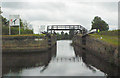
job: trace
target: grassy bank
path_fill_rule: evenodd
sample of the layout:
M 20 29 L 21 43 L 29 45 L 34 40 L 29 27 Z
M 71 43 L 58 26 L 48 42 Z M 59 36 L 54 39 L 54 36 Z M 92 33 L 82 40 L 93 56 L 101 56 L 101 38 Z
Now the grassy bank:
M 3 52 L 16 52 L 21 51 L 25 52 L 23 51 L 27 52 L 28 50 L 33 51 L 39 51 L 44 50 L 48 48 L 47 40 L 45 39 L 45 35 L 43 34 L 38 35 L 40 34 L 25 34 L 23 35 L 2 35 L 2 48 Z
M 117 43 L 119 43 L 119 39 L 118 41 L 119 37 L 120 39 L 118 31 L 120 31 L 120 30 L 115 30 L 111 31 L 106 31 L 98 33 L 92 34 L 89 35 L 91 36 L 98 39 L 103 41 L 107 43 L 112 45 L 116 46 L 120 45 Z
M 45 36 L 45 34 L 23 34 L 21 35 L 1 35 L 4 37 L 11 37 L 24 36 Z
M 55 46 L 56 39 L 55 41 L 55 36 L 53 35 L 51 35 L 51 46 L 49 45 L 48 44 L 48 39 L 45 34 L 39 34 L 41 35 L 37 34 L 25 34 L 23 35 L 2 35 L 2 51 L 5 52 L 39 52 L 48 50 L 48 48 L 52 47 L 54 44 Z
M 40 38 L 38 39 L 43 38 L 41 39 L 45 38 L 45 34 L 39 34 L 41 35 L 37 34 L 25 34 L 23 35 L 2 35 L 2 39 L 5 40 L 18 40 L 31 39 Z

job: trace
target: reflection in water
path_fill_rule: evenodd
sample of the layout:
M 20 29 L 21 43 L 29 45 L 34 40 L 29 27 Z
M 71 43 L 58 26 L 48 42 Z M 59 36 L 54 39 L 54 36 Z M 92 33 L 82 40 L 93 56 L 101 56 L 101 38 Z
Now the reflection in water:
M 10 73 L 22 73 L 20 72 L 24 69 L 27 69 L 37 67 L 41 67 L 40 73 L 41 72 L 42 72 L 46 69 L 47 69 L 48 66 L 53 56 L 54 59 L 56 56 L 56 46 L 54 46 L 51 50 L 50 48 L 48 52 L 42 52 L 38 53 L 40 52 L 28 53 L 8 53 L 10 54 L 6 53 L 8 54 L 3 54 L 2 59 L 3 62 L 2 65 L 3 70 L 2 68 L 2 74 L 4 75 Z
M 84 48 L 78 47 L 79 46 L 74 46 L 74 48 L 76 56 L 81 57 L 82 57 L 82 59 L 85 64 L 88 68 L 94 72 L 96 72 L 94 68 L 96 68 L 105 73 L 105 75 L 109 76 L 107 77 L 112 76 L 120 76 L 120 69 L 117 69 L 119 68 L 110 64 L 95 56 L 91 54 L 90 55 L 90 51 L 88 51 Z
M 53 48 L 46 52 L 38 53 L 40 52 L 28 53 L 15 53 L 3 54 L 3 75 L 6 76 L 101 76 L 110 75 L 111 72 L 113 71 L 113 73 L 115 74 L 113 75 L 118 75 L 118 74 L 114 72 L 117 72 L 117 68 L 112 68 L 112 66 L 108 64 L 103 62 L 95 57 L 87 53 L 88 52 L 84 50 L 79 47 L 74 46 L 74 47 L 70 45 L 72 42 L 71 40 L 59 40 L 61 41 L 57 41 L 57 46 L 54 46 Z

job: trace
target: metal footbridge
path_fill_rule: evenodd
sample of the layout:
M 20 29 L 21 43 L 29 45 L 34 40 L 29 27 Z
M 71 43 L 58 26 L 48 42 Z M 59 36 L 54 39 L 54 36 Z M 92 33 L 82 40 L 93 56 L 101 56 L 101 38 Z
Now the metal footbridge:
M 48 25 L 47 28 L 47 32 L 49 32 L 49 30 L 52 34 L 52 31 L 58 31 L 62 30 L 63 31 L 68 30 L 66 31 L 71 30 L 78 30 L 83 34 L 87 33 L 87 29 L 80 25 Z
M 52 58 L 52 61 L 55 62 L 79 62 L 83 59 L 80 57 L 55 57 L 57 58 Z

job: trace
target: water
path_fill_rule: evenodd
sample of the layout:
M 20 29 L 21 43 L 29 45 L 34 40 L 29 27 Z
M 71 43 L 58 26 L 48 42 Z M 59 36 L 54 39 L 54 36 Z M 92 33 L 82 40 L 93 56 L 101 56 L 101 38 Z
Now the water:
M 117 67 L 113 67 L 113 66 L 107 63 L 102 61 L 99 59 L 95 57 L 90 54 L 88 54 L 86 50 L 80 47 L 75 46 L 71 46 L 72 41 L 70 40 L 59 40 L 61 41 L 57 41 L 57 49 L 55 45 L 52 49 L 48 50 L 50 51 L 39 53 L 41 52 L 28 53 L 30 54 L 26 53 L 21 54 L 17 53 L 3 54 L 3 75 L 6 76 L 100 76 L 113 75 L 118 76 L 118 71 Z

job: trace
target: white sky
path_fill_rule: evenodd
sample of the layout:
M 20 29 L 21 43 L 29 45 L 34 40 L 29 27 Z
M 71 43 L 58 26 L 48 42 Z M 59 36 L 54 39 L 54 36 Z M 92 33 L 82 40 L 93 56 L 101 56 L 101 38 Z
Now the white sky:
M 2 2 L 2 11 L 3 11 L 2 15 L 7 18 L 9 18 L 9 15 L 19 14 L 22 19 L 27 21 L 31 23 L 33 26 L 35 34 L 36 33 L 38 33 L 38 26 L 42 25 L 61 24 L 79 24 L 83 26 L 89 30 L 91 27 L 91 22 L 95 16 L 99 16 L 109 24 L 110 30 L 117 29 L 118 27 L 118 0 L 109 0 L 109 2 L 104 0 L 83 0 L 85 1 L 77 0 L 43 0 L 9 0 L 5 0 L 3 1 Z

